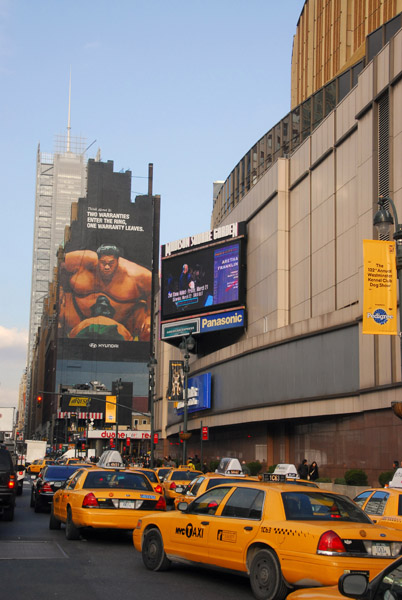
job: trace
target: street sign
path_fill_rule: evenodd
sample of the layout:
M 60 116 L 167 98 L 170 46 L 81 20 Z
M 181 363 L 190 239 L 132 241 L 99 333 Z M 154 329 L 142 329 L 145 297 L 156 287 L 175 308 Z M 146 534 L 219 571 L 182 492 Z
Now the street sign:
M 202 441 L 208 441 L 209 439 L 209 430 L 208 426 L 203 426 L 202 429 Z

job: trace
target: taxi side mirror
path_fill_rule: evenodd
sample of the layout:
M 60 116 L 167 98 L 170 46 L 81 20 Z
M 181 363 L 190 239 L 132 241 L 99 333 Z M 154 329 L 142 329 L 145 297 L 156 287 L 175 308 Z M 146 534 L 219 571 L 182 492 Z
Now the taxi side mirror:
M 189 504 L 188 504 L 185 502 L 179 502 L 177 506 L 177 509 L 182 512 L 187 512 L 188 510 Z
M 357 598 L 365 595 L 367 591 L 368 587 L 368 578 L 365 574 L 359 573 L 348 573 L 342 575 L 339 579 L 338 584 L 338 588 L 341 594 L 353 598 Z

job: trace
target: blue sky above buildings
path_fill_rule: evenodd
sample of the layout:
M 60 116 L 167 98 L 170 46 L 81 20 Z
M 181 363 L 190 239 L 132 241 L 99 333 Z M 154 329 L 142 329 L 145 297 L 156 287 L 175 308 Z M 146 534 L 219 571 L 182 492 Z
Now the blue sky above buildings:
M 257 140 L 289 111 L 292 40 L 305 0 L 169 0 L 130 0 L 85 2 L 74 0 L 18 0 L 0 0 L 0 113 L 1 117 L 0 158 L 2 177 L 2 213 L 0 243 L 2 262 L 2 292 L 0 298 L 0 406 L 16 405 L 19 381 L 25 365 L 31 279 L 36 156 L 38 143 L 42 152 L 53 152 L 55 135 L 67 132 L 69 74 L 72 70 L 71 135 L 86 137 L 90 159 L 100 147 L 102 161 L 113 160 L 115 171 L 131 169 L 133 196 L 147 192 L 148 163 L 154 163 L 154 193 L 161 195 L 161 244 L 209 229 L 212 204 L 212 185 L 214 180 L 224 180 L 238 161 Z

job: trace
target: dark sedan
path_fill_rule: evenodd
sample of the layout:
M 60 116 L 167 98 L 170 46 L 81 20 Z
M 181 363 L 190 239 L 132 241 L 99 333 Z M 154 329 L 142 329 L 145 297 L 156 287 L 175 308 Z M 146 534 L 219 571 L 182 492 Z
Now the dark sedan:
M 45 509 L 50 509 L 53 499 L 54 494 L 72 474 L 80 468 L 82 468 L 82 465 L 49 465 L 42 469 L 38 477 L 32 484 L 30 506 L 34 508 L 35 512 L 39 512 Z

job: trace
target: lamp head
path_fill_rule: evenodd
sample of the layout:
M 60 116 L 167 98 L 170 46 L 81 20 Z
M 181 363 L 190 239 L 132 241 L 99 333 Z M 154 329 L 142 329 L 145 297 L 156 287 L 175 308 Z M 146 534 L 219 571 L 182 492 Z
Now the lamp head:
M 375 215 L 373 221 L 374 226 L 377 228 L 379 235 L 384 236 L 388 235 L 391 227 L 394 223 L 394 219 L 389 211 L 385 206 L 386 198 L 380 197 L 378 201 L 379 209 Z

